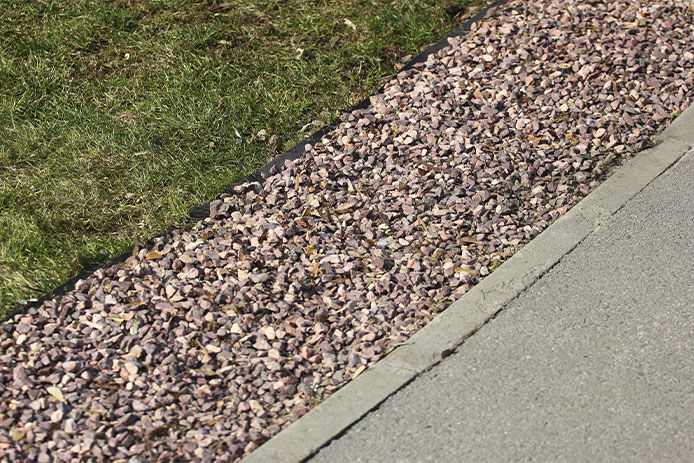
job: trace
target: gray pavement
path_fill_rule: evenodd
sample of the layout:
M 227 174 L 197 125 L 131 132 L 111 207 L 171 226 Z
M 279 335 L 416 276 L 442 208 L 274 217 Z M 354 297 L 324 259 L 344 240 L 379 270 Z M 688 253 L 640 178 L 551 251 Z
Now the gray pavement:
M 416 378 L 313 457 L 312 462 L 379 461 L 694 461 L 694 150 L 631 199 L 556 264 L 460 346 L 455 353 Z

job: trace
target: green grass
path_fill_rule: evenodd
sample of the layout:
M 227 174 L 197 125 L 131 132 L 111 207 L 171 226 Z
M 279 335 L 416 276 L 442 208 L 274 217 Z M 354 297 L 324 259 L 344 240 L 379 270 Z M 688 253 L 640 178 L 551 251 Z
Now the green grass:
M 263 164 L 269 156 L 279 153 L 315 130 L 320 123 L 300 131 L 310 121 L 330 122 L 342 107 L 349 107 L 377 88 L 382 78 L 400 67 L 402 55 L 418 52 L 422 45 L 433 42 L 455 27 L 468 5 L 480 0 L 232 0 L 227 2 L 182 0 L 34 0 L 18 1 L 0 0 L 0 315 L 10 312 L 17 302 L 39 296 L 85 268 L 120 253 L 182 219 L 191 208 L 217 195 L 225 186 Z M 268 137 L 256 135 L 264 128 Z

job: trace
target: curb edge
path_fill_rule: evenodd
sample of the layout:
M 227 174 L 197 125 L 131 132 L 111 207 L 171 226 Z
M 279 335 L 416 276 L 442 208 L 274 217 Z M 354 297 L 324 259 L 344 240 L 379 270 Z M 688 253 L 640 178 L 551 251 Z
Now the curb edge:
M 559 262 L 607 219 L 624 206 L 627 202 L 684 156 L 694 146 L 694 103 L 656 138 L 657 146 L 640 152 L 620 166 L 616 167 L 604 182 L 489 275 L 423 327 L 408 340 L 356 378 L 345 385 L 305 415 L 245 457 L 242 461 L 246 463 L 273 461 L 304 462 L 345 432 L 353 425 L 420 374 L 433 367 L 471 336 Z

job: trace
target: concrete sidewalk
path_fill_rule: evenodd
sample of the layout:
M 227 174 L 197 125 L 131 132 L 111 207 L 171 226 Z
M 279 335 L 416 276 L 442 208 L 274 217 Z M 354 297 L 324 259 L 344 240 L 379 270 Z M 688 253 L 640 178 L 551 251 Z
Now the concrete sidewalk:
M 366 461 L 553 460 L 691 460 L 694 455 L 694 398 L 694 365 L 692 343 L 694 233 L 694 104 L 677 117 L 655 140 L 657 147 L 643 151 L 615 170 L 606 181 L 403 344 L 262 446 L 244 458 L 244 462 Z
M 412 381 L 312 458 L 314 462 L 370 461 L 692 461 L 694 452 L 694 149 L 628 201 L 621 208 L 465 342 L 454 353 Z

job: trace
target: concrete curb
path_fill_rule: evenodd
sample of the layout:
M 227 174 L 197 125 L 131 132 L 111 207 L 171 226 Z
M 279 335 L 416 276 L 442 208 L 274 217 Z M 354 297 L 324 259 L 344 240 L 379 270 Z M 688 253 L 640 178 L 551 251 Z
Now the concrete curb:
M 606 181 L 486 278 L 435 318 L 404 344 L 397 348 L 364 373 L 349 383 L 279 434 L 247 456 L 243 461 L 247 463 L 276 461 L 289 462 L 305 461 L 347 430 L 352 425 L 424 371 L 436 365 L 446 354 L 456 348 L 527 288 L 555 265 L 609 217 L 622 208 L 625 203 L 685 155 L 694 144 L 694 105 L 692 105 L 656 138 L 657 146 L 642 152 L 616 169 Z

